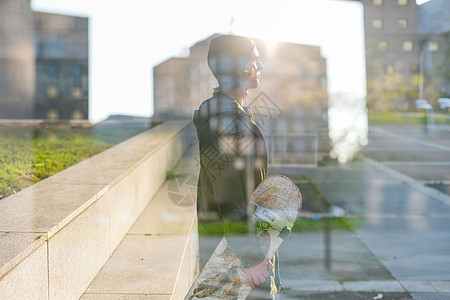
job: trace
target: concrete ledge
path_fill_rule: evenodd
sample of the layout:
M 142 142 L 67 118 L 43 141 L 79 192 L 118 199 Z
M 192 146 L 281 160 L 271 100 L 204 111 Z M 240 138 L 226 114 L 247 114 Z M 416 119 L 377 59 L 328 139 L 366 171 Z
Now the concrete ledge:
M 165 123 L 130 139 L 55 175 L 18 193 L 0 201 L 0 299 L 75 299 L 80 297 L 146 206 L 165 181 L 165 172 L 174 168 L 189 145 L 192 131 L 188 122 L 173 121 Z
M 186 175 L 167 182 L 163 185 L 127 234 L 116 250 L 86 291 L 81 299 L 183 299 L 197 276 L 199 272 L 198 259 L 198 245 L 196 207 L 195 203 L 197 178 L 193 175 L 198 173 L 198 166 L 193 154 L 189 152 L 180 162 L 175 169 L 174 173 Z M 169 196 L 175 191 L 179 194 L 188 197 L 180 203 L 179 198 Z M 194 147 L 190 149 L 194 151 L 198 148 Z
M 89 121 L 84 119 L 80 120 L 58 120 L 52 121 L 54 120 L 36 119 L 0 119 L 0 126 L 26 127 L 34 127 L 38 126 L 43 127 L 49 126 L 54 127 L 68 127 L 89 128 L 93 126 Z

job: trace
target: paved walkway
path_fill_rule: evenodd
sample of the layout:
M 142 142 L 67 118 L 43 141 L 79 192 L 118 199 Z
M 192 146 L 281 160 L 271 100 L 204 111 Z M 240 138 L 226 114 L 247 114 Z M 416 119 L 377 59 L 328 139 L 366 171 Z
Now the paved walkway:
M 354 221 L 356 232 L 331 232 L 329 246 L 329 268 L 326 269 L 324 232 L 304 234 L 300 234 L 287 241 L 280 253 L 281 259 L 289 258 L 286 264 L 287 272 L 282 269 L 285 278 L 284 285 L 289 289 L 286 293 L 287 299 L 317 299 L 312 297 L 318 293 L 327 299 L 324 295 L 334 292 L 346 292 L 348 298 L 348 291 L 361 291 L 372 292 L 361 297 L 371 299 L 384 293 L 392 299 L 401 299 L 410 296 L 416 299 L 450 299 L 450 210 L 450 196 L 424 186 L 413 179 L 369 159 L 362 162 L 355 162 L 345 166 L 329 166 L 318 168 L 282 170 L 292 174 L 303 174 L 313 181 L 322 194 L 332 203 L 343 208 L 346 212 L 346 217 Z M 388 293 L 399 293 L 395 296 Z

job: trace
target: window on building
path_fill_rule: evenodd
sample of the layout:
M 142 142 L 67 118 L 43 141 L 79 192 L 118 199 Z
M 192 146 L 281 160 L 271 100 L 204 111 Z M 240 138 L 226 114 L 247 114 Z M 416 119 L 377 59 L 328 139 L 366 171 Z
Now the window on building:
M 374 5 L 378 6 L 383 5 L 383 0 L 373 0 L 373 5 Z
M 47 94 L 48 98 L 52 98 L 51 99 L 55 98 L 59 96 L 59 90 L 57 86 L 52 85 L 47 87 Z
M 400 6 L 404 6 L 408 5 L 408 0 L 397 0 L 397 4 Z
M 71 119 L 78 120 L 83 119 L 83 114 L 80 110 L 76 110 L 72 112 L 71 115 Z
M 397 22 L 397 26 L 399 30 L 406 30 L 408 27 L 408 20 L 406 19 L 398 19 Z
M 411 41 L 403 41 L 402 46 L 403 51 L 407 52 L 411 52 L 414 48 L 414 43 Z
M 399 71 L 403 70 L 403 65 L 404 65 L 402 61 L 396 61 L 394 64 L 394 66 L 395 70 Z
M 439 45 L 438 41 L 429 41 L 428 44 L 429 51 L 433 52 L 437 52 L 439 49 Z
M 72 44 L 71 44 L 70 48 L 72 55 L 74 55 L 76 57 L 82 57 L 85 52 L 85 48 L 83 44 L 81 43 L 76 42 Z
M 387 64 L 385 67 L 385 73 L 388 74 L 393 74 L 395 70 L 394 71 L 394 66 L 391 64 Z
M 48 66 L 49 73 L 53 76 L 58 76 L 60 71 L 60 66 L 56 63 L 49 63 Z
M 82 67 L 81 64 L 77 63 L 75 63 L 72 67 L 72 74 L 75 76 L 81 76 L 83 69 L 82 71 Z
M 372 22 L 372 28 L 376 30 L 379 30 L 383 28 L 383 20 L 381 19 L 374 19 Z
M 417 74 L 419 71 L 419 65 L 417 64 L 411 64 L 410 67 L 410 73 L 413 74 Z
M 55 109 L 51 109 L 47 111 L 47 119 L 52 120 L 58 120 L 60 116 L 59 111 Z
M 65 49 L 64 41 L 60 38 L 53 36 L 52 37 L 48 37 L 41 39 L 41 48 L 42 46 L 41 53 L 42 55 L 47 57 L 60 58 L 64 57 Z
M 82 98 L 83 94 L 82 89 L 79 87 L 74 87 L 72 90 L 72 99 L 73 99 L 77 100 Z
M 388 42 L 386 41 L 382 41 L 378 42 L 378 50 L 382 51 L 386 51 L 388 48 Z

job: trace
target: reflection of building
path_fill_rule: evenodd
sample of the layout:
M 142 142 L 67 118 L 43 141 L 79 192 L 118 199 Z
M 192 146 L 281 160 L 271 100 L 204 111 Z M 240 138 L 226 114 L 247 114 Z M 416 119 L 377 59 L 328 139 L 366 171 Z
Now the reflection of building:
M 284 42 L 280 42 L 272 46 L 266 45 L 263 41 L 255 39 L 264 67 L 262 71 L 261 85 L 258 89 L 249 91 L 247 101 L 258 121 L 258 116 L 266 132 L 273 135 L 307 136 L 311 143 L 316 143 L 319 135 L 319 148 L 328 152 L 328 141 L 327 122 L 325 117 L 327 110 L 327 92 L 326 63 L 320 52 L 320 47 L 302 45 Z M 213 89 L 218 84 L 208 68 L 206 58 L 210 40 L 214 35 L 197 43 L 190 48 L 190 55 L 185 58 L 171 58 L 154 67 L 154 106 L 155 118 L 184 118 L 191 119 L 194 111 L 206 99 L 211 97 Z M 311 140 L 310 136 L 317 137 Z
M 214 88 L 217 84 L 216 80 L 208 68 L 206 59 L 210 38 L 196 44 L 190 48 L 190 54 L 188 58 L 174 57 L 167 60 L 154 67 L 153 71 L 154 75 L 154 114 L 156 118 L 163 118 L 161 119 L 176 117 L 192 118 L 193 112 L 199 105 L 204 100 L 210 97 Z
M 410 106 L 417 97 L 424 97 L 430 100 L 434 100 L 441 96 L 446 96 L 450 93 L 448 75 L 446 79 L 440 70 L 449 63 L 445 53 L 448 51 L 450 26 L 445 14 L 449 12 L 449 2 L 445 0 L 433 0 L 418 7 L 415 0 L 360 0 L 364 5 L 366 48 L 366 54 L 368 106 L 380 109 L 406 109 L 409 101 Z
M 0 118 L 74 119 L 88 119 L 88 19 L 77 17 L 35 12 L 31 10 L 29 0 L 0 0 Z
M 450 1 L 446 0 L 433 0 L 419 6 L 418 13 L 418 32 L 421 37 L 422 54 L 421 59 L 421 68 L 426 77 L 421 92 L 426 98 L 434 100 L 440 96 L 445 97 L 450 97 L 450 44 L 449 40 L 450 36 Z M 433 91 L 436 87 L 435 94 Z

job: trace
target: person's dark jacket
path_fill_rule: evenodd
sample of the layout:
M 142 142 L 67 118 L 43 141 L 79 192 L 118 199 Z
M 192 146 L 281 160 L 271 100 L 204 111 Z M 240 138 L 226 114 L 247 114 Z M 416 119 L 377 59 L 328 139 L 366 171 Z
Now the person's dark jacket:
M 194 115 L 194 123 L 197 129 L 200 154 L 200 171 L 198 183 L 197 208 L 199 215 L 216 213 L 223 222 L 223 232 L 228 244 L 246 268 L 256 265 L 265 260 L 254 228 L 250 220 L 252 207 L 249 202 L 249 195 L 266 176 L 268 159 L 265 141 L 261 132 L 246 108 L 242 107 L 229 96 L 222 94 L 218 94 L 209 99 L 204 101 Z M 244 244 L 242 241 L 242 236 L 249 237 Z M 202 234 L 200 224 L 198 234 Z M 233 226 L 238 222 L 242 226 Z

